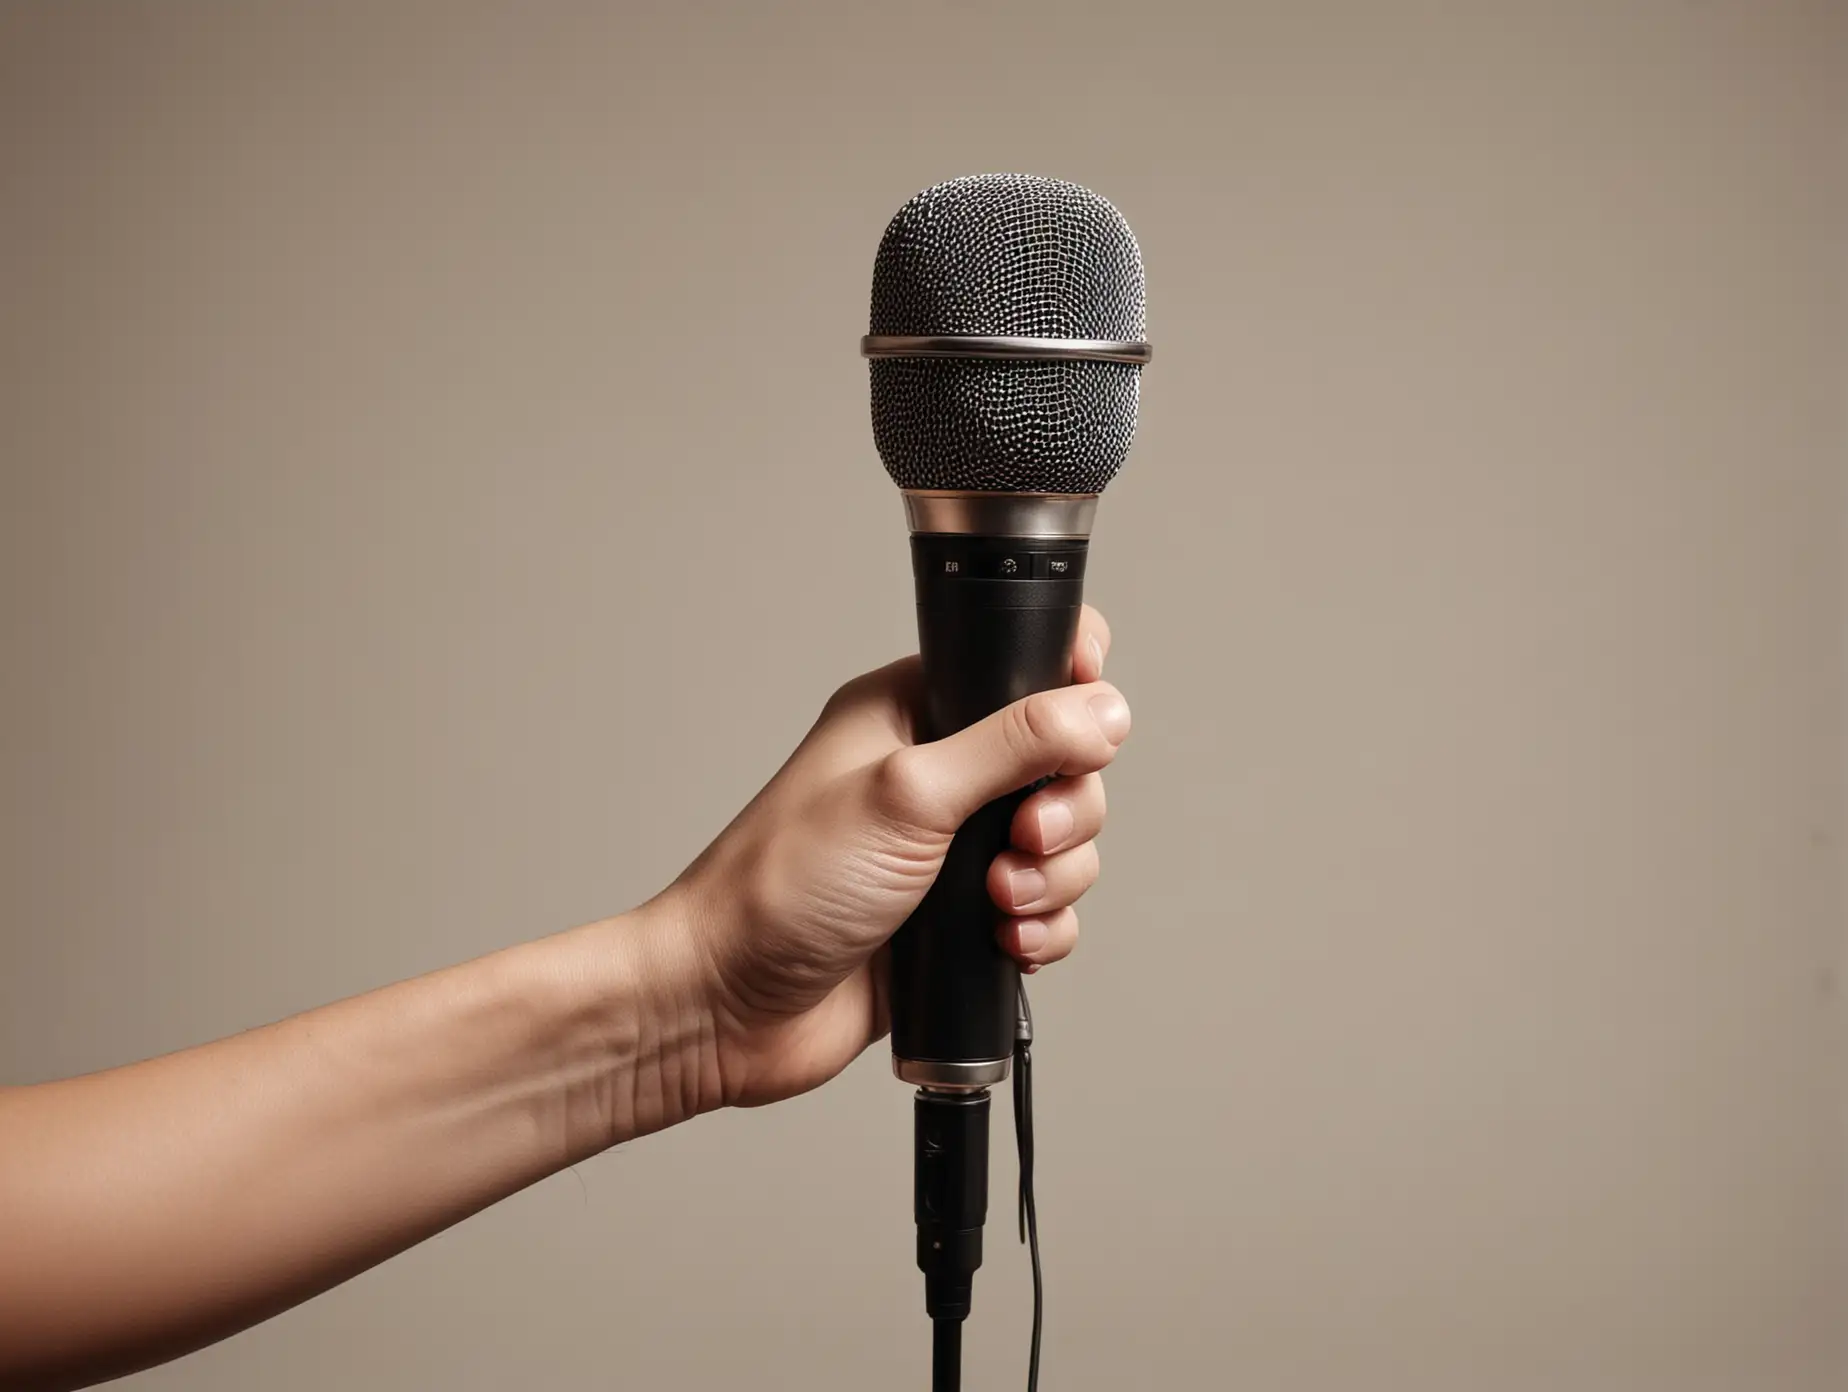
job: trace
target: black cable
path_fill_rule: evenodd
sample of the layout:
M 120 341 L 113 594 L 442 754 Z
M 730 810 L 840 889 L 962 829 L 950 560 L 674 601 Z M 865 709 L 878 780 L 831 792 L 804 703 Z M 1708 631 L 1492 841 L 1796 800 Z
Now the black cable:
M 1033 1287 L 1033 1308 L 1027 1392 L 1036 1392 L 1040 1365 L 1044 1291 L 1033 1184 L 1035 1155 L 1032 1113 L 1032 1015 L 1023 980 L 1020 987 L 1013 1075 L 1013 1099 L 1019 1170 L 1019 1222 L 1021 1239 L 1029 1248 Z
M 961 1341 L 962 1320 L 958 1318 L 936 1318 L 933 1323 L 932 1392 L 960 1392 Z

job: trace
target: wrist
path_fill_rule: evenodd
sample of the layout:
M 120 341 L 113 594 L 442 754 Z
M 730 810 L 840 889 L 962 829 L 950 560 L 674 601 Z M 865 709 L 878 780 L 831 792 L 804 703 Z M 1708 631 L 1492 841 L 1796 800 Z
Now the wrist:
M 627 913 L 561 934 L 555 941 L 567 950 L 562 972 L 602 1049 L 596 1100 L 592 1109 L 592 1152 L 683 1122 L 722 1105 L 716 1027 L 706 962 L 676 895 L 671 891 Z

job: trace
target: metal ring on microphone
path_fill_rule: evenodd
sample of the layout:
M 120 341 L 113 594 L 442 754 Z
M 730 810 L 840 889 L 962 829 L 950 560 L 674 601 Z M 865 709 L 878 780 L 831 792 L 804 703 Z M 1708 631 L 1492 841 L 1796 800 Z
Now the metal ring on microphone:
M 863 336 L 860 351 L 866 358 L 934 358 L 957 357 L 1032 360 L 1089 360 L 1125 363 L 1140 366 L 1152 360 L 1152 346 L 1147 342 L 1002 336 L 946 335 L 878 335 Z
M 1088 539 L 1091 534 L 1098 501 L 1097 495 L 1083 495 L 935 490 L 903 490 L 903 503 L 912 534 L 1002 536 L 1051 540 Z
M 909 1060 L 893 1056 L 893 1073 L 902 1081 L 936 1091 L 955 1092 L 972 1092 L 982 1090 L 1007 1079 L 1012 1057 L 995 1060 L 950 1062 Z

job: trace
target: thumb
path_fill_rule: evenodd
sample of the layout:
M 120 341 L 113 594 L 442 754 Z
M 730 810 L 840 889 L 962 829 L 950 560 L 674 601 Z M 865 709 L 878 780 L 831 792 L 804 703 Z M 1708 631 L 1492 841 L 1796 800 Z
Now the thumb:
M 906 822 L 949 836 L 985 804 L 1047 776 L 1073 776 L 1097 771 L 1109 764 L 1131 728 L 1129 707 L 1115 687 L 1102 681 L 1033 694 L 942 740 L 898 750 L 887 759 L 880 799 L 889 813 Z

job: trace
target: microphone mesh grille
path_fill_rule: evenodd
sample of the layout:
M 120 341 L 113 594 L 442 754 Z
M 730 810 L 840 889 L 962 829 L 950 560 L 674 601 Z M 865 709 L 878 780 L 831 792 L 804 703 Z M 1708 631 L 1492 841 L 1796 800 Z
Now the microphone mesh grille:
M 1145 283 L 1139 248 L 1125 220 L 1107 200 L 1076 184 L 1034 176 L 997 174 L 955 179 L 915 195 L 891 220 L 875 258 L 870 333 L 1022 336 L 1139 341 L 1145 337 Z M 874 359 L 870 364 L 873 437 L 887 470 L 902 488 L 1019 492 L 1091 493 L 1100 492 L 1122 465 L 1134 436 L 1140 368 L 1125 363 L 971 359 Z

